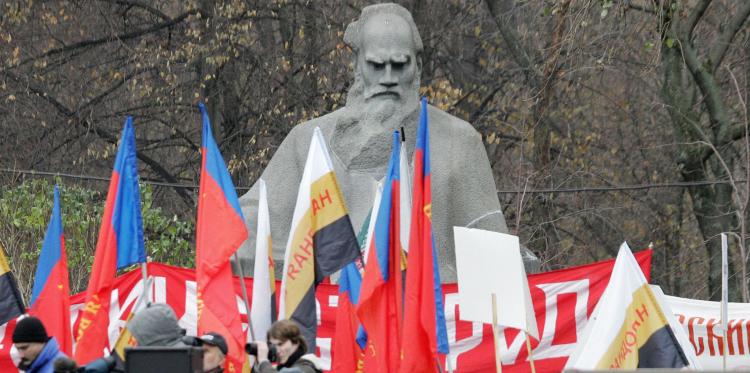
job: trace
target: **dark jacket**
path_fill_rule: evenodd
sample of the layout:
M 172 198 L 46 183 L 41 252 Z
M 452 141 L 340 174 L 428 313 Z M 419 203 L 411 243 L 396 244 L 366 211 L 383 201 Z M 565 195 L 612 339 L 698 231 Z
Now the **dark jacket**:
M 58 358 L 67 357 L 64 353 L 60 351 L 59 346 L 55 338 L 51 337 L 48 341 L 33 362 L 26 372 L 29 373 L 54 373 L 54 363 Z
M 314 354 L 308 354 L 300 357 L 292 363 L 290 367 L 279 367 L 278 370 L 273 367 L 269 361 L 265 361 L 253 368 L 253 372 L 258 373 L 274 373 L 278 372 L 291 373 L 322 373 L 322 368 L 320 365 L 319 360 Z

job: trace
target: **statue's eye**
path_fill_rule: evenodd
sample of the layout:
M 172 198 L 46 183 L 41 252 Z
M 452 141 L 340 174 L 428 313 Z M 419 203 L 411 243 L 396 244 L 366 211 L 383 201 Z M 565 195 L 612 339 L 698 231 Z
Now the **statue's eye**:
M 371 62 L 370 63 L 376 71 L 377 70 L 383 70 L 385 67 L 385 63 Z
M 406 64 L 406 62 L 392 62 L 392 68 L 395 70 L 400 70 L 404 68 Z

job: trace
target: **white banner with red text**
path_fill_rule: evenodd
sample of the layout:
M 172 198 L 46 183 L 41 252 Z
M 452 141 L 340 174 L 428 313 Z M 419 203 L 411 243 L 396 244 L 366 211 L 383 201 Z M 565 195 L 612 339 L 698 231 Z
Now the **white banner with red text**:
M 531 343 L 537 372 L 560 372 L 577 342 L 578 337 L 609 280 L 614 260 L 600 262 L 551 272 L 529 275 L 528 279 L 539 330 L 540 339 Z M 445 311 L 450 349 L 450 363 L 455 372 L 486 372 L 494 369 L 492 328 L 488 325 L 461 320 L 458 305 L 457 284 L 443 284 Z M 195 270 L 181 268 L 155 263 L 148 263 L 148 275 L 153 278 L 151 293 L 152 301 L 168 303 L 175 311 L 182 327 L 190 334 L 196 334 Z M 112 346 L 142 290 L 141 270 L 134 270 L 117 278 L 111 300 L 109 338 Z M 335 329 L 335 314 L 338 301 L 337 285 L 321 284 L 316 291 L 318 318 L 317 353 L 327 365 L 326 370 L 330 367 L 332 339 Z M 516 330 L 506 329 L 500 333 L 499 343 L 504 372 L 526 372 L 530 370 L 524 336 Z M 13 368 L 10 356 L 12 330 L 15 320 L 0 327 L 0 371 L 9 371 Z M 647 278 L 650 274 L 651 250 L 646 250 L 635 255 Z M 73 323 L 80 312 L 85 295 L 81 293 L 71 297 Z M 235 284 L 236 299 L 246 328 L 246 312 L 237 278 Z M 252 279 L 246 279 L 247 289 L 252 289 Z M 502 313 L 502 303 L 498 311 Z
M 725 347 L 721 322 L 720 303 L 716 302 L 666 296 L 667 301 L 678 320 L 684 327 L 689 341 L 704 369 L 722 370 L 724 350 L 726 352 L 727 370 L 750 370 L 750 304 L 738 303 L 729 303 L 728 311 L 727 343 Z

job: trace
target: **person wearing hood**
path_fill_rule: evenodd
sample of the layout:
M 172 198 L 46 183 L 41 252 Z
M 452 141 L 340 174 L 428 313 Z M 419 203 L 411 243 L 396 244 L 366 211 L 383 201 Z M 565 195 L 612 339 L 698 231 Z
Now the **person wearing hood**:
M 162 303 L 150 304 L 144 309 L 136 313 L 126 326 L 128 330 L 134 338 L 137 346 L 151 346 L 174 347 L 185 346 L 182 339 L 186 331 L 178 325 L 178 320 L 175 313 L 169 305 Z M 124 363 L 122 357 L 118 357 L 115 354 L 96 360 L 89 364 L 84 369 L 84 373 L 97 373 L 124 372 Z
M 54 372 L 54 362 L 59 358 L 67 358 L 67 356 L 61 351 L 55 337 L 49 337 L 43 324 L 38 318 L 31 316 L 18 321 L 12 336 L 12 341 L 20 356 L 20 360 L 17 365 L 19 369 L 29 373 L 50 373 Z

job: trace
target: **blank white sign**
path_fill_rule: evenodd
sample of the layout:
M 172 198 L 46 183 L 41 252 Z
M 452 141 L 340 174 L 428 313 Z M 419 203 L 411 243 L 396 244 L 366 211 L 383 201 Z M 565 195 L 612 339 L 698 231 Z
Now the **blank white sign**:
M 527 331 L 532 337 L 539 338 L 523 262 L 521 258 L 519 241 L 517 236 L 477 229 L 454 227 L 454 235 L 458 282 L 460 315 L 462 320 L 487 323 L 492 323 L 492 312 L 491 295 L 495 292 L 497 301 L 498 325 Z

